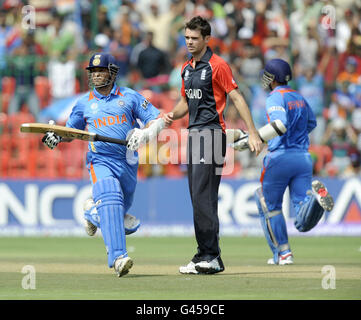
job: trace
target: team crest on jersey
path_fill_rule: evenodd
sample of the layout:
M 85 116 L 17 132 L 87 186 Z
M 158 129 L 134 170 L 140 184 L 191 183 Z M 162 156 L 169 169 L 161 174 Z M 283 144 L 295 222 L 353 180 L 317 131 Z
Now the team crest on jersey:
M 125 102 L 121 100 L 118 100 L 118 103 L 119 107 L 123 107 L 125 104 Z
M 92 103 L 94 104 L 91 104 L 90 108 L 92 113 L 94 114 L 98 112 L 98 107 L 97 103 Z
M 203 69 L 201 73 L 201 80 L 205 80 L 207 70 L 205 69 Z

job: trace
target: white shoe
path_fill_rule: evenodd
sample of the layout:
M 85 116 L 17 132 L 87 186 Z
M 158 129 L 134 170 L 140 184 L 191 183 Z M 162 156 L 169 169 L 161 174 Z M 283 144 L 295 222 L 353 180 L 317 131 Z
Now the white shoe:
M 198 263 L 196 263 L 195 268 L 199 273 L 208 274 L 212 274 L 224 271 L 224 266 L 222 261 L 220 257 L 217 257 L 210 261 L 202 261 Z
M 85 229 L 86 233 L 90 236 L 94 236 L 97 230 L 97 227 L 91 223 L 91 222 L 86 219 L 84 219 L 85 221 Z M 91 209 L 95 204 L 92 198 L 90 198 L 86 200 L 83 207 L 85 212 Z
M 312 183 L 312 190 L 316 197 L 321 207 L 326 211 L 330 211 L 332 210 L 334 206 L 334 202 L 333 198 L 329 193 L 327 189 L 324 184 L 321 181 L 315 180 Z
M 136 232 L 140 225 L 140 220 L 138 219 L 134 216 L 130 214 L 126 213 L 124 217 L 124 222 L 125 234 L 128 235 L 133 233 Z
M 290 252 L 283 255 L 279 255 L 279 258 L 277 263 L 276 264 L 273 258 L 272 258 L 267 261 L 267 264 L 270 265 L 289 265 L 293 264 L 293 256 L 291 252 Z
M 114 264 L 114 269 L 118 277 L 120 277 L 127 274 L 133 265 L 133 262 L 131 258 L 129 257 L 118 257 Z
M 179 267 L 179 272 L 183 274 L 198 274 L 198 272 L 195 268 L 195 264 L 196 265 L 192 260 L 191 262 L 187 264 L 189 265 Z

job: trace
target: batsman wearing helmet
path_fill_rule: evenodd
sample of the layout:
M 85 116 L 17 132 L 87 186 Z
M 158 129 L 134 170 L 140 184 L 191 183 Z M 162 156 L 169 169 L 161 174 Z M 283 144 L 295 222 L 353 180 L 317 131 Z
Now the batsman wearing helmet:
M 114 57 L 106 53 L 96 53 L 91 58 L 88 65 L 89 83 L 92 89 L 77 101 L 65 126 L 83 130 L 87 127 L 88 131 L 103 135 L 129 141 L 127 146 L 97 141 L 89 143 L 89 150 L 86 157 L 86 161 L 92 185 L 92 198 L 85 203 L 86 232 L 91 236 L 95 234 L 97 227 L 101 229 L 108 256 L 108 266 L 115 269 L 116 274 L 120 277 L 127 274 L 133 263 L 132 259 L 127 255 L 125 235 L 135 232 L 139 226 L 139 220 L 126 213 L 132 204 L 137 180 L 138 158 L 137 150 L 141 144 L 156 136 L 164 126 L 164 120 L 158 117 L 160 112 L 140 94 L 128 88 L 118 87 L 115 83 L 118 71 Z M 62 139 L 53 132 L 48 132 L 43 138 L 43 142 L 52 150 Z M 141 130 L 137 120 L 141 121 L 146 126 Z
M 317 125 L 315 117 L 308 103 L 299 93 L 288 86 L 288 82 L 292 79 L 292 72 L 288 63 L 280 59 L 272 59 L 266 64 L 261 76 L 263 87 L 271 91 L 266 101 L 266 115 L 269 123 L 279 123 L 272 128 L 277 132 L 268 142 L 268 152 L 264 158 L 262 171 L 260 180 L 262 185 L 254 192 L 264 233 L 274 257 L 268 260 L 268 264 L 288 265 L 293 263 L 293 257 L 289 243 L 285 220 L 282 211 L 282 202 L 285 189 L 289 187 L 291 201 L 296 211 L 295 226 L 301 232 L 306 232 L 312 229 L 318 223 L 325 211 L 330 211 L 333 207 L 333 199 L 322 182 L 316 180 L 312 181 L 312 161 L 308 151 L 309 145 L 309 139 L 308 135 Z

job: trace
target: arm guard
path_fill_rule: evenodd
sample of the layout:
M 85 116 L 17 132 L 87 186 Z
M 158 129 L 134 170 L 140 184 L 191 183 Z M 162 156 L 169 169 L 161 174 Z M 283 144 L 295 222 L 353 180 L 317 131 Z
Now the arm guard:
M 282 136 L 287 130 L 287 129 L 284 125 L 281 120 L 278 119 L 262 127 L 258 130 L 258 132 L 263 142 L 266 142 L 278 136 Z M 248 141 L 248 135 L 245 131 L 238 129 L 236 129 L 236 133 L 233 132 L 233 134 L 236 139 L 237 140 L 230 145 L 236 150 L 241 151 L 245 150 L 249 148 Z

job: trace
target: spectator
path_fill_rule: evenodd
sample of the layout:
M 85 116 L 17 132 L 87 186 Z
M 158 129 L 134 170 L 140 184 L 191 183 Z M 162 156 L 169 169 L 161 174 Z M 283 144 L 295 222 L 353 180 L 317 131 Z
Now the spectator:
M 2 11 L 0 11 L 0 79 L 1 81 L 1 77 L 4 73 L 6 66 L 6 55 L 7 53 L 6 40 L 9 29 L 6 25 L 6 13 Z
M 64 54 L 60 57 L 51 59 L 48 64 L 48 77 L 50 82 L 52 102 L 75 95 L 76 71 L 76 63 L 74 53 L 69 50 L 69 51 Z
M 336 86 L 336 82 L 335 80 L 339 72 L 339 60 L 335 43 L 335 39 L 331 38 L 324 49 L 320 61 L 318 68 L 320 73 L 323 75 L 324 79 L 325 106 L 328 108 L 330 106 L 332 93 L 335 91 Z
M 345 119 L 349 119 L 355 107 L 355 103 L 349 91 L 350 83 L 346 81 L 337 84 L 337 89 L 332 95 L 331 100 L 331 104 L 328 113 L 328 118 L 331 120 L 340 117 Z
M 341 83 L 346 82 L 352 83 L 354 84 L 361 83 L 361 74 L 357 72 L 358 63 L 356 59 L 357 58 L 355 58 L 351 56 L 347 58 L 346 63 L 345 70 L 340 73 L 337 77 L 337 82 Z
M 298 90 L 300 93 L 306 100 L 315 114 L 317 122 L 317 127 L 312 131 L 310 135 L 311 143 L 320 144 L 326 125 L 325 120 L 323 116 L 324 104 L 324 79 L 322 74 L 317 71 L 314 67 L 309 67 L 304 70 L 304 72 L 295 79 Z
M 35 47 L 30 45 L 29 41 L 23 41 L 21 45 L 14 50 L 14 55 L 9 64 L 10 76 L 14 77 L 16 81 L 16 87 L 14 95 L 10 102 L 8 111 L 9 115 L 18 112 L 25 103 L 33 115 L 35 119 L 37 119 L 40 111 L 39 100 L 34 89 L 35 79 L 37 75 L 36 56 L 36 52 Z
M 129 64 L 131 49 L 130 45 L 128 42 L 128 38 L 124 36 L 121 29 L 119 29 L 114 31 L 114 35 L 112 40 L 109 45 L 109 51 L 115 58 L 117 62 L 119 69 L 118 76 L 119 80 L 124 82 L 129 71 Z
M 186 60 L 187 58 L 187 52 L 186 48 L 182 48 L 177 51 L 177 52 L 175 57 L 173 63 L 172 62 L 173 68 L 171 72 L 170 71 L 169 81 L 169 85 L 171 89 L 176 89 L 173 91 L 177 92 L 177 96 L 178 96 L 181 89 L 182 83 L 181 77 L 178 76 L 182 73 L 181 72 L 182 66 Z
M 63 24 L 64 20 L 64 17 L 55 14 L 53 18 L 52 24 L 47 27 L 46 30 L 37 32 L 36 37 L 37 42 L 41 44 L 43 49 L 46 51 L 47 55 L 52 57 L 61 55 L 65 53 L 68 49 L 70 47 L 74 44 L 75 38 L 72 30 L 67 29 Z
M 316 28 L 308 26 L 306 35 L 298 38 L 296 45 L 293 49 L 293 54 L 297 59 L 298 63 L 299 63 L 301 68 L 305 68 L 309 66 L 311 67 L 315 67 L 318 60 L 319 51 L 320 47 Z
M 167 55 L 162 51 L 157 48 L 153 45 L 153 32 L 147 32 L 145 42 L 147 48 L 140 52 L 138 60 L 138 66 L 140 70 L 142 75 L 145 79 L 149 79 L 154 78 L 162 74 L 166 74 L 169 70 L 170 66 Z
M 239 69 L 240 74 L 243 78 L 245 83 L 250 87 L 255 84 L 259 82 L 259 74 L 262 69 L 263 63 L 262 58 L 258 49 L 258 47 L 250 46 L 245 46 L 244 50 L 244 54 L 240 62 L 240 71 Z
M 154 47 L 158 49 L 163 51 L 167 51 L 171 48 L 169 47 L 170 39 L 171 24 L 174 18 L 180 13 L 184 11 L 184 7 L 186 2 L 185 0 L 180 0 L 177 4 L 173 6 L 171 10 L 161 13 L 158 5 L 156 2 L 152 2 L 150 6 L 150 12 L 147 14 L 143 14 L 143 21 L 147 32 L 152 32 L 154 37 Z
M 330 147 L 333 152 L 332 160 L 326 165 L 326 169 L 329 174 L 342 174 L 349 165 L 350 165 L 351 161 L 349 157 L 350 151 L 356 146 L 357 142 L 357 137 L 351 126 L 349 126 L 346 120 L 342 118 L 336 118 L 327 126 L 325 134 L 322 140 L 322 143 Z
M 349 41 L 351 37 L 351 33 L 353 26 L 353 12 L 349 9 L 344 12 L 344 16 L 341 21 L 338 22 L 336 28 L 336 44 L 338 52 L 341 53 L 345 52 L 347 49 Z
M 350 162 L 349 164 L 342 173 L 341 176 L 343 178 L 348 178 L 358 176 L 356 177 L 361 177 L 361 155 L 360 151 L 355 148 L 354 148 L 349 151 L 348 157 L 350 158 Z
M 287 39 L 281 38 L 277 36 L 277 32 L 275 29 L 271 29 L 270 32 L 269 36 L 264 40 L 263 44 L 264 58 L 265 62 L 266 62 L 272 59 L 277 58 L 282 59 L 288 62 L 291 60 L 288 52 L 289 40 Z

